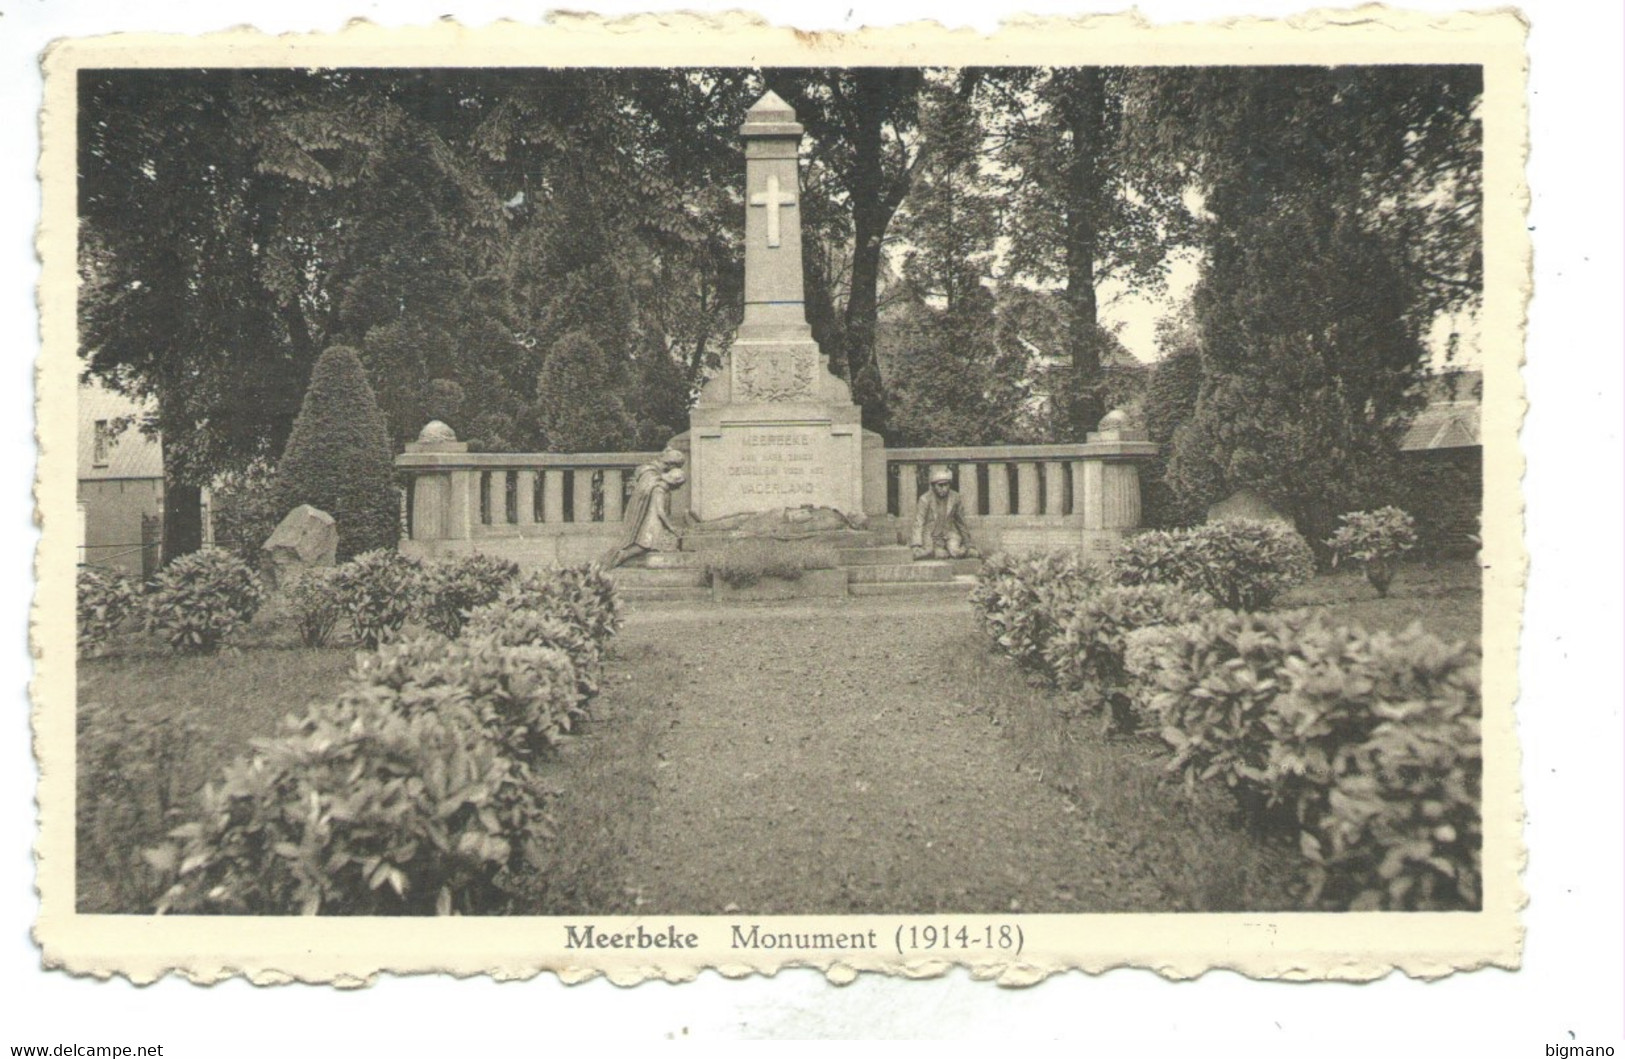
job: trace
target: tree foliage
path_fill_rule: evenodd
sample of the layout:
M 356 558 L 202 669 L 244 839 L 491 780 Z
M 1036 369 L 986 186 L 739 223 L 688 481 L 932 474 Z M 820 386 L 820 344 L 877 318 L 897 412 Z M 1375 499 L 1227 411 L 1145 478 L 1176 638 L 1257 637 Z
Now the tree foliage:
M 1266 69 L 1188 74 L 1168 108 L 1192 135 L 1206 208 L 1208 260 L 1194 301 L 1204 375 L 1196 407 L 1174 436 L 1167 480 L 1189 502 L 1208 502 L 1238 488 L 1251 488 L 1293 517 L 1310 541 L 1323 541 L 1341 510 L 1379 506 L 1395 486 L 1398 447 L 1408 420 L 1420 406 L 1428 357 L 1424 336 L 1438 313 L 1474 304 L 1480 284 L 1478 70 L 1464 67 Z

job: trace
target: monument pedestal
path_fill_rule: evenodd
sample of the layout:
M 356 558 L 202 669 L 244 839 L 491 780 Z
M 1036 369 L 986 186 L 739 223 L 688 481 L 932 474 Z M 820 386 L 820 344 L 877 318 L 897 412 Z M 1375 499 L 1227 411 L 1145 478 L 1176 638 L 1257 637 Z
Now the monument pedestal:
M 743 330 L 721 373 L 707 384 L 692 414 L 689 434 L 691 478 L 690 515 L 701 520 L 802 505 L 830 507 L 856 519 L 864 512 L 862 411 L 851 402 L 847 385 L 826 370 L 817 347 L 810 338 L 789 341 L 753 339 Z

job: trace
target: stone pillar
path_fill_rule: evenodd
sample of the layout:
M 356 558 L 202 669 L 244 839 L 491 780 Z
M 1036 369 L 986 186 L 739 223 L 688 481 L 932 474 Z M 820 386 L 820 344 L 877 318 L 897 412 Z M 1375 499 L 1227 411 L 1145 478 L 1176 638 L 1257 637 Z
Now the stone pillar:
M 607 468 L 603 473 L 603 488 L 604 522 L 609 523 L 620 523 L 623 518 L 623 503 L 624 471 L 618 468 Z
M 1138 467 L 1131 462 L 1112 462 L 1104 465 L 1102 479 L 1101 518 L 1103 528 L 1109 529 L 1126 530 L 1138 528 L 1141 517 L 1141 503 Z

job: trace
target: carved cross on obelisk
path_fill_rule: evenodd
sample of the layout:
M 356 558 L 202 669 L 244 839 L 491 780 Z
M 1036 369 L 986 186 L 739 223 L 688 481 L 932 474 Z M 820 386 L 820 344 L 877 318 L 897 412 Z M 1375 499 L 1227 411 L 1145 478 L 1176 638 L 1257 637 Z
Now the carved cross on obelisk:
M 766 178 L 765 191 L 753 195 L 750 201 L 752 206 L 767 207 L 767 230 L 766 245 L 771 248 L 781 247 L 781 234 L 780 207 L 796 205 L 796 196 L 781 192 L 778 174 L 770 173 Z

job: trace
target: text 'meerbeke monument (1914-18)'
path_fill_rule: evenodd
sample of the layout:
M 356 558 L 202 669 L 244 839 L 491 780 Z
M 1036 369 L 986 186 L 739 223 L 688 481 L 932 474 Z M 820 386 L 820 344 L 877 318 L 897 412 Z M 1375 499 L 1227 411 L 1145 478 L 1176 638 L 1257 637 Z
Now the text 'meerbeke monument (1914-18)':
M 722 370 L 704 386 L 691 416 L 690 513 L 699 520 L 805 505 L 833 508 L 852 518 L 864 517 L 864 431 L 847 383 L 831 373 L 806 321 L 802 275 L 799 149 L 803 131 L 792 108 L 770 91 L 750 109 L 741 130 L 746 152 L 746 197 L 744 317 Z M 871 432 L 866 441 L 878 456 L 881 440 Z M 884 498 L 883 476 L 878 494 Z

